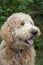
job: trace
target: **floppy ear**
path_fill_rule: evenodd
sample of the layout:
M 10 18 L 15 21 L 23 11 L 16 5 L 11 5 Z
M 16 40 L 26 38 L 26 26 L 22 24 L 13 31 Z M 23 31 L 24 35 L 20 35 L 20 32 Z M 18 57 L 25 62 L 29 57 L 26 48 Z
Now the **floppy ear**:
M 10 45 L 13 43 L 13 39 L 10 31 L 11 29 L 9 25 L 8 26 L 8 22 L 5 22 L 1 29 L 0 34 L 2 39 L 5 40 L 6 43 Z

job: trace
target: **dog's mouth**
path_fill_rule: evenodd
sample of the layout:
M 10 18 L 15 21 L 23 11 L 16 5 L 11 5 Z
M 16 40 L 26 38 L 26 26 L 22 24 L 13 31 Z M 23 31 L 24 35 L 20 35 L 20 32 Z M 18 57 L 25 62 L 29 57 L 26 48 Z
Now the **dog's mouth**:
M 24 40 L 25 43 L 31 45 L 33 45 L 33 37 L 30 38 L 26 40 Z M 23 41 L 23 40 L 22 39 L 22 41 Z
M 33 43 L 33 39 L 28 39 L 30 40 L 26 40 L 25 42 L 30 45 L 34 44 Z

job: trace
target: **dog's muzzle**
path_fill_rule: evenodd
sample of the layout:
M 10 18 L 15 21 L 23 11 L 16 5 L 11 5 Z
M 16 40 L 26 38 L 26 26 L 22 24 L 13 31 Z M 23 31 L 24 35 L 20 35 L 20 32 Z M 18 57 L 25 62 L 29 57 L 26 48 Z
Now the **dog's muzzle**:
M 36 30 L 32 30 L 31 34 L 32 32 L 32 35 L 36 35 L 38 32 Z

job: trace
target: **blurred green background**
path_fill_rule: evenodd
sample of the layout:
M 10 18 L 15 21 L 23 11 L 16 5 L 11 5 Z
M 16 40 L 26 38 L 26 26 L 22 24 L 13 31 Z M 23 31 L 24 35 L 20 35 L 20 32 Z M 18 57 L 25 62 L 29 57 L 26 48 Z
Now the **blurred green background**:
M 1 27 L 8 17 L 12 14 L 18 12 L 23 12 L 31 15 L 34 21 L 34 22 L 36 25 L 37 26 L 40 28 L 42 33 L 40 37 L 34 41 L 34 44 L 35 48 L 37 51 L 36 64 L 37 65 L 43 65 L 43 0 L 0 0 L 0 29 Z M 0 39 L 0 44 L 1 42 L 1 37 Z

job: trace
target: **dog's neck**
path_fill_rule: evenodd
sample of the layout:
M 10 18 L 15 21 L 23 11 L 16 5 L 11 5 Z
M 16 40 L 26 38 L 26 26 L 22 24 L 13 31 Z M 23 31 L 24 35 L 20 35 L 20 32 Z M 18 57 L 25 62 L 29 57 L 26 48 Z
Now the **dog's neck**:
M 7 49 L 16 54 L 16 56 L 15 54 L 16 59 L 20 59 L 20 54 L 26 51 L 26 49 L 15 49 L 17 48 L 14 49 L 10 47 L 6 47 L 9 48 Z
M 31 47 L 22 49 L 23 48 L 19 49 L 21 48 L 15 49 L 17 48 L 14 49 L 10 47 L 8 48 L 16 54 L 16 59 L 20 59 L 20 54 L 27 51 L 28 50 L 32 47 L 31 45 Z

